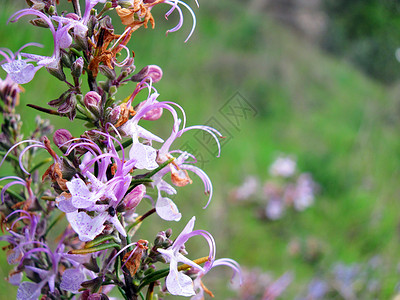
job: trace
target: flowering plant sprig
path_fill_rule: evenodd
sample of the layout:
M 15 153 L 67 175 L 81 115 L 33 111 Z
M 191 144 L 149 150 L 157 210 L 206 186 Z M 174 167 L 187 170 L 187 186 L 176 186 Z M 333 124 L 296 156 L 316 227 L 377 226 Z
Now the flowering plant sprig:
M 221 133 L 215 129 L 207 126 L 186 126 L 186 116 L 182 107 L 172 101 L 163 101 L 154 86 L 163 76 L 160 66 L 148 65 L 137 73 L 128 43 L 136 29 L 156 25 L 151 12 L 153 6 L 167 4 L 170 8 L 165 17 L 177 10 L 179 23 L 167 32 L 179 31 L 183 23 L 182 8 L 188 9 L 193 18 L 193 26 L 188 37 L 192 35 L 196 22 L 192 8 L 180 0 L 134 0 L 126 1 L 86 0 L 82 10 L 78 0 L 71 0 L 73 12 L 58 12 L 56 0 L 29 0 L 29 7 L 13 14 L 8 21 L 13 22 L 29 16 L 33 25 L 50 31 L 53 37 L 53 51 L 51 57 L 25 52 L 27 47 L 43 47 L 37 43 L 28 43 L 15 52 L 1 47 L 0 54 L 4 59 L 0 63 L 7 75 L 0 83 L 1 109 L 4 121 L 1 128 L 0 143 L 1 165 L 9 163 L 15 174 L 1 178 L 1 210 L 3 235 L 0 240 L 6 243 L 8 263 L 15 266 L 8 279 L 10 283 L 18 286 L 17 299 L 109 299 L 107 295 L 113 288 L 118 289 L 124 299 L 156 299 L 156 294 L 167 293 L 201 299 L 205 292 L 211 294 L 200 280 L 214 267 L 221 265 L 232 267 L 235 275 L 241 275 L 239 264 L 230 259 L 216 259 L 215 242 L 211 234 L 203 230 L 194 230 L 194 216 L 175 240 L 171 240 L 172 233 L 170 229 L 158 233 L 153 242 L 136 238 L 135 233 L 138 227 L 153 215 L 168 221 L 180 221 L 182 214 L 169 196 L 177 193 L 177 188 L 193 183 L 188 172 L 194 173 L 203 181 L 208 199 L 204 208 L 209 205 L 213 190 L 211 181 L 205 172 L 196 166 L 196 158 L 192 154 L 173 148 L 174 141 L 190 130 L 203 130 L 214 138 L 219 150 Z M 68 118 L 85 120 L 86 130 L 75 138 L 68 129 L 57 129 L 52 135 L 53 127 L 46 121 L 36 118 L 36 128 L 28 139 L 23 139 L 21 132 L 22 121 L 16 110 L 23 90 L 21 85 L 31 81 L 40 69 L 45 69 L 67 88 L 58 98 L 47 103 L 51 107 L 35 104 L 26 105 L 41 112 Z M 172 116 L 173 122 L 171 133 L 165 140 L 144 128 L 142 120 L 156 121 L 166 112 Z M 185 245 L 192 236 L 203 236 L 209 246 L 205 256 L 191 261 L 186 255 Z M 121 34 L 115 33 L 111 18 L 107 13 L 114 9 L 125 28 Z M 132 94 L 121 99 L 118 93 L 119 87 L 134 83 Z M 152 207 L 140 217 L 136 212 L 136 208 L 143 205 L 143 199 L 149 199 Z M 138 94 L 146 95 L 146 100 L 136 103 Z M 56 232 L 60 224 L 67 224 L 61 234 Z M 151 189 L 156 191 L 157 199 L 151 199 Z M 44 160 L 39 153 L 43 151 L 49 155 Z

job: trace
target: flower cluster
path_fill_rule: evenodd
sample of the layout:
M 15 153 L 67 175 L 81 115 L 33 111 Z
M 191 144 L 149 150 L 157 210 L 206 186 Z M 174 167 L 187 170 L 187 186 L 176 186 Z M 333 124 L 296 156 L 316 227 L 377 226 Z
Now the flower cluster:
M 212 197 L 213 189 L 211 181 L 205 172 L 196 166 L 196 156 L 174 147 L 174 142 L 189 130 L 201 130 L 211 135 L 219 150 L 221 133 L 213 128 L 201 125 L 187 126 L 185 112 L 181 106 L 171 101 L 164 101 L 153 85 L 162 79 L 163 72 L 159 66 L 149 65 L 137 72 L 127 44 L 137 29 L 156 25 L 151 12 L 153 6 L 167 4 L 170 8 L 165 17 L 176 11 L 180 22 L 168 32 L 179 30 L 183 23 L 182 8 L 188 9 L 194 19 L 189 38 L 196 24 L 193 10 L 181 0 L 134 0 L 126 1 L 86 0 L 82 8 L 78 0 L 69 0 L 74 12 L 58 12 L 56 0 L 30 0 L 28 9 L 23 9 L 11 15 L 10 22 L 15 22 L 28 15 L 33 25 L 50 31 L 53 37 L 53 51 L 51 57 L 26 52 L 26 47 L 42 47 L 36 43 L 28 43 L 15 52 L 2 47 L 0 54 L 5 58 L 0 63 L 7 75 L 0 83 L 1 108 L 4 118 L 0 140 L 1 165 L 10 165 L 16 173 L 0 179 L 7 184 L 1 187 L 1 210 L 3 235 L 0 239 L 6 243 L 8 263 L 15 266 L 8 279 L 10 283 L 18 286 L 17 299 L 65 299 L 108 299 L 107 294 L 116 287 L 125 299 L 154 298 L 165 293 L 201 299 L 205 293 L 211 293 L 200 280 L 214 267 L 224 265 L 231 268 L 236 278 L 241 281 L 240 266 L 229 258 L 217 259 L 214 237 L 206 230 L 194 230 L 195 217 L 191 218 L 180 234 L 172 241 L 172 230 L 159 231 L 152 242 L 135 238 L 137 228 L 152 216 L 168 221 L 179 221 L 184 217 L 170 196 L 177 194 L 177 189 L 192 183 L 191 174 L 198 176 L 204 184 L 206 196 L 204 209 L 208 206 Z M 16 111 L 23 85 L 32 80 L 40 69 L 45 69 L 67 88 L 57 99 L 48 102 L 50 108 L 34 104 L 27 105 L 41 112 L 68 118 L 72 121 L 85 120 L 86 130 L 76 137 L 67 129 L 57 129 L 49 140 L 54 127 L 37 117 L 36 128 L 28 139 L 23 140 L 21 132 L 22 121 Z M 163 138 L 143 128 L 143 120 L 158 121 L 165 113 L 174 120 L 170 135 Z M 206 256 L 192 260 L 188 258 L 185 245 L 193 236 L 202 236 L 207 244 Z M 108 11 L 116 10 L 119 21 L 126 27 L 121 34 L 116 34 Z M 118 93 L 119 87 L 134 83 L 132 94 L 122 97 Z M 150 204 L 148 211 L 139 216 L 136 208 L 144 209 Z M 49 154 L 45 159 L 39 153 Z
M 262 202 L 262 211 L 260 215 L 270 220 L 276 220 L 282 218 L 287 208 L 292 207 L 297 211 L 303 211 L 314 203 L 316 193 L 318 189 L 318 185 L 314 181 L 309 173 L 305 173 L 297 174 L 296 161 L 289 157 L 285 156 L 279 156 L 269 168 L 269 173 L 271 178 L 265 181 L 261 191 L 260 183 L 258 178 L 254 176 L 250 176 L 246 177 L 242 185 L 236 188 L 232 192 L 232 198 L 236 201 L 249 201 L 251 198 Z

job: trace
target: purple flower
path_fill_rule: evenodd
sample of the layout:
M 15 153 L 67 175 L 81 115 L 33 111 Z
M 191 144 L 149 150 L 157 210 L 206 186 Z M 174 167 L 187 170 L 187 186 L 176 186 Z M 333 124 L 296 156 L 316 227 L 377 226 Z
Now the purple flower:
M 195 280 L 194 281 L 194 289 L 198 293 L 190 299 L 193 300 L 204 300 L 204 286 L 201 281 L 202 277 L 208 273 L 212 268 L 219 266 L 228 266 L 234 271 L 231 281 L 234 285 L 242 285 L 242 280 L 243 282 L 241 268 L 237 262 L 231 259 L 227 258 L 222 258 L 211 262 L 207 262 L 204 268 L 204 272 L 199 271 Z M 205 291 L 209 293 L 211 291 Z
M 83 141 L 74 144 L 70 146 L 66 154 L 67 156 L 74 149 L 78 147 L 86 148 L 95 157 L 81 164 L 82 173 L 87 177 L 89 184 L 79 177 L 73 179 L 66 183 L 69 193 L 63 193 L 57 197 L 56 202 L 59 209 L 65 212 L 68 220 L 81 241 L 89 241 L 94 239 L 97 235 L 101 234 L 105 227 L 104 223 L 108 222 L 112 223 L 121 235 L 126 236 L 125 230 L 118 218 L 116 211 L 118 206 L 123 199 L 130 185 L 132 177 L 129 173 L 135 163 L 134 159 L 124 162 L 125 155 L 122 151 L 122 158 L 120 158 L 112 142 L 113 138 L 109 135 L 95 130 L 95 133 L 101 134 L 107 137 L 109 151 L 104 154 L 98 146 L 89 140 L 83 139 Z M 116 171 L 113 178 L 108 180 L 106 172 L 112 164 L 111 158 L 116 160 Z M 97 177 L 88 170 L 97 162 L 99 166 Z M 92 212 L 93 216 L 88 215 L 87 212 Z
M 2 63 L 2 68 L 6 71 L 8 75 L 6 79 L 9 78 L 14 82 L 19 84 L 23 84 L 28 82 L 32 80 L 36 72 L 41 67 L 35 67 L 34 65 L 27 63 L 30 60 L 22 60 L 21 55 L 21 50 L 29 46 L 33 46 L 42 47 L 42 45 L 35 43 L 28 43 L 20 48 L 15 54 L 8 49 L 4 49 L 4 51 L 0 50 L 0 54 L 5 58 L 6 62 Z
M 125 230 L 120 222 L 116 213 L 116 208 L 122 199 L 129 187 L 131 180 L 131 175 L 122 176 L 118 176 L 109 181 L 104 183 L 100 181 L 90 172 L 85 172 L 90 182 L 88 186 L 81 178 L 75 178 L 66 183 L 70 193 L 70 195 L 62 193 L 56 200 L 59 208 L 66 213 L 67 218 L 75 232 L 78 234 L 81 241 L 89 241 L 93 239 L 102 232 L 105 227 L 104 223 L 107 221 L 113 224 L 118 231 L 124 236 L 126 236 Z M 95 216 L 91 218 L 85 211 L 88 211 L 95 212 Z M 96 204 L 100 201 L 104 201 L 105 204 Z
M 84 27 L 86 27 L 82 22 L 78 22 L 73 19 L 55 16 L 50 18 L 40 11 L 33 9 L 23 9 L 13 14 L 10 18 L 11 22 L 14 22 L 27 15 L 33 15 L 42 19 L 48 26 L 53 36 L 54 48 L 52 56 L 44 56 L 19 52 L 23 49 L 18 50 L 18 55 L 11 58 L 13 59 L 2 64 L 3 69 L 7 72 L 14 81 L 20 84 L 26 83 L 32 80 L 36 72 L 42 67 L 55 68 L 59 68 L 61 49 L 68 48 L 71 44 L 73 40 L 69 33 L 69 30 L 75 27 L 86 34 Z M 57 29 L 56 29 L 53 24 L 53 20 L 59 23 Z M 28 62 L 37 62 L 37 67 Z M 33 45 L 32 43 L 24 46 Z M 24 61 L 21 56 L 26 58 Z M 93 1 L 97 4 L 98 1 Z M 34 45 L 38 46 L 38 44 L 34 44 Z
M 296 171 L 296 161 L 289 157 L 281 156 L 274 161 L 269 170 L 270 174 L 274 176 L 279 176 L 287 178 L 287 177 L 291 177 Z
M 45 253 L 49 260 L 50 267 L 48 269 L 44 269 L 28 265 L 24 267 L 26 271 L 35 273 L 39 276 L 40 281 L 36 283 L 30 282 L 22 282 L 19 286 L 17 293 L 17 300 L 38 299 L 41 293 L 41 290 L 47 283 L 51 292 L 55 291 L 55 285 L 59 270 L 59 266 L 63 260 L 63 264 L 72 264 L 75 268 L 65 270 L 63 276 L 60 286 L 60 288 L 69 291 L 77 292 L 82 282 L 85 281 L 86 276 L 84 274 L 82 265 L 77 261 L 87 261 L 87 255 L 77 255 L 71 256 L 64 252 L 64 245 L 63 243 L 65 234 L 57 246 L 55 251 L 53 251 L 44 243 L 36 241 L 31 242 L 30 244 L 36 244 L 42 247 L 36 247 L 25 253 L 20 262 L 19 267 L 22 267 L 24 260 L 30 258 L 34 255 L 39 252 Z
M 274 282 L 268 286 L 265 290 L 262 300 L 273 300 L 280 296 L 286 289 L 291 283 L 293 280 L 293 274 L 290 272 L 288 272 L 284 274 Z
M 192 217 L 183 230 L 175 240 L 172 246 L 166 249 L 158 249 L 158 250 L 170 265 L 170 271 L 166 279 L 166 285 L 168 292 L 174 295 L 186 296 L 186 297 L 195 295 L 193 282 L 191 278 L 178 270 L 178 262 L 181 262 L 190 266 L 195 270 L 205 273 L 205 269 L 187 258 L 180 253 L 184 247 L 189 238 L 198 235 L 203 236 L 209 244 L 209 261 L 213 261 L 215 258 L 215 243 L 213 238 L 207 231 L 201 230 L 197 230 L 193 231 L 195 221 L 195 217 Z
M 203 182 L 205 187 L 205 193 L 209 195 L 208 201 L 204 208 L 207 207 L 211 200 L 213 190 L 211 180 L 205 172 L 199 168 L 193 165 L 195 161 L 188 161 L 189 158 L 195 158 L 194 156 L 186 152 L 179 150 L 170 151 L 170 148 L 173 142 L 185 132 L 194 129 L 199 129 L 208 132 L 216 141 L 220 151 L 220 145 L 216 134 L 222 136 L 218 131 L 213 128 L 206 126 L 192 126 L 179 130 L 180 120 L 177 120 L 174 125 L 171 135 L 162 146 L 158 152 L 158 162 L 162 163 L 173 157 L 170 153 L 180 153 L 180 156 L 170 164 L 169 168 L 165 168 L 153 176 L 152 179 L 154 180 L 153 184 L 158 190 L 158 197 L 156 205 L 157 214 L 162 218 L 166 220 L 171 220 L 180 221 L 181 215 L 177 207 L 171 199 L 162 196 L 160 192 L 165 192 L 170 195 L 176 194 L 176 190 L 161 178 L 171 171 L 172 180 L 177 186 L 181 186 L 191 182 L 186 171 L 190 171 L 198 175 Z
M 13 221 L 10 227 L 6 229 L 10 235 L 6 235 L 0 236 L 0 240 L 6 241 L 12 245 L 12 249 L 8 251 L 7 256 L 7 260 L 9 264 L 15 264 L 19 262 L 21 258 L 27 251 L 31 249 L 32 244 L 35 240 L 37 226 L 39 221 L 39 217 L 23 210 L 16 210 L 8 215 L 6 220 L 10 218 L 10 217 L 19 213 L 21 215 Z M 16 224 L 21 221 L 24 222 L 25 226 L 17 232 L 14 228 Z
M 196 25 L 196 17 L 192 9 L 187 4 L 182 1 L 178 0 L 174 0 L 168 1 L 170 0 L 162 2 L 172 6 L 172 8 L 165 14 L 165 18 L 168 19 L 169 15 L 176 9 L 177 9 L 179 16 L 179 21 L 177 25 L 174 28 L 167 30 L 166 35 L 170 32 L 174 32 L 178 30 L 182 27 L 183 21 L 183 15 L 182 11 L 178 5 L 179 4 L 184 6 L 190 13 L 193 19 L 193 25 L 191 30 L 188 36 L 185 41 L 186 42 L 187 42 L 193 33 L 195 29 Z M 196 1 L 197 6 L 199 6 L 197 0 Z

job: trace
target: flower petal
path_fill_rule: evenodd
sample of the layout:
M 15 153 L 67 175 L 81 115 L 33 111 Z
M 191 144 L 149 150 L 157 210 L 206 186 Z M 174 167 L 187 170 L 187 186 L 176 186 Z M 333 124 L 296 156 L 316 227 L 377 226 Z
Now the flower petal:
M 93 218 L 92 218 L 84 212 L 73 212 L 67 214 L 67 218 L 73 229 L 79 236 L 80 241 L 90 241 L 94 239 L 98 235 L 102 232 L 105 227 L 104 223 L 108 215 L 107 212 L 101 214 Z
M 156 204 L 156 211 L 159 216 L 163 219 L 169 221 L 178 221 L 182 218 L 180 217 L 182 216 L 174 202 L 170 199 L 165 197 L 159 197 Z
M 68 213 L 76 211 L 79 208 L 77 208 L 72 204 L 71 197 L 68 197 L 69 194 L 65 193 L 61 193 L 56 199 L 56 203 L 58 208 L 62 211 L 66 213 Z
M 195 295 L 192 279 L 188 276 L 178 271 L 177 268 L 171 268 L 169 274 L 166 279 L 166 285 L 168 290 L 172 295 L 176 295 L 183 296 L 187 297 Z
M 78 269 L 68 269 L 64 271 L 60 285 L 60 288 L 64 290 L 69 291 L 76 294 L 81 287 L 81 283 L 85 281 L 85 275 Z
M 3 64 L 2 67 L 10 76 L 13 81 L 19 84 L 24 84 L 30 82 L 33 78 L 35 74 L 40 67 L 35 67 L 35 66 L 31 64 L 27 64 L 24 60 L 15 60 L 8 63 Z
M 83 180 L 78 178 L 75 178 L 68 182 L 66 184 L 72 196 L 72 205 L 78 208 L 87 208 L 93 205 L 95 201 L 94 202 L 91 198 L 91 193 L 89 189 Z
M 152 170 L 157 168 L 158 166 L 156 159 L 157 153 L 155 149 L 150 146 L 144 145 L 140 143 L 136 143 L 132 145 L 132 146 L 129 153 L 129 157 L 136 160 L 135 167 L 139 169 L 143 169 Z
M 16 300 L 34 300 L 38 299 L 41 293 L 42 284 L 35 283 L 26 281 L 21 283 L 18 288 Z

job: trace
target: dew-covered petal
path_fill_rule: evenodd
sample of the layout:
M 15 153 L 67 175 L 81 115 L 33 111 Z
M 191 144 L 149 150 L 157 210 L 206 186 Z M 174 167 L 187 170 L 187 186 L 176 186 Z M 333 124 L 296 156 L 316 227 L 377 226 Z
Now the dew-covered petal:
M 23 275 L 22 272 L 18 272 L 16 273 L 10 274 L 8 278 L 9 283 L 16 286 L 20 285 L 20 283 L 22 279 Z
M 104 223 L 109 213 L 103 213 L 93 218 L 88 215 L 84 212 L 73 212 L 67 214 L 67 218 L 73 229 L 79 236 L 80 241 L 90 241 L 94 239 L 98 235 L 102 232 L 105 227 Z
M 76 294 L 81 287 L 81 283 L 85 281 L 85 275 L 78 269 L 68 269 L 64 271 L 60 285 L 60 288 L 64 290 L 69 291 Z
M 144 169 L 151 170 L 155 169 L 159 166 L 158 165 L 156 161 L 157 153 L 155 149 L 150 146 L 141 144 L 142 143 L 137 143 L 133 144 L 130 150 L 129 155 L 130 159 L 135 159 L 136 161 L 135 165 L 134 166 L 138 169 Z
M 3 64 L 2 67 L 9 75 L 11 79 L 15 82 L 19 84 L 24 84 L 30 82 L 39 68 L 34 66 L 34 65 L 26 63 L 24 60 L 15 60 L 8 63 Z
M 42 284 L 30 282 L 23 282 L 19 285 L 17 293 L 17 300 L 34 300 L 38 299 L 41 293 Z
M 70 213 L 75 211 L 79 208 L 77 208 L 72 204 L 72 199 L 69 194 L 65 193 L 61 193 L 55 200 L 58 208 L 62 211 L 66 213 Z
M 165 197 L 159 197 L 156 204 L 156 211 L 159 216 L 163 219 L 169 221 L 178 221 L 182 218 L 180 217 L 182 216 L 174 202 L 170 199 Z
M 171 261 L 171 266 L 169 274 L 166 279 L 166 284 L 168 292 L 174 295 L 184 296 L 187 297 L 195 295 L 193 283 L 192 279 L 188 276 L 182 273 L 177 270 L 177 267 L 173 268 L 173 264 Z
M 78 208 L 87 208 L 93 205 L 95 201 L 94 202 L 91 198 L 92 193 L 89 190 L 89 189 L 83 180 L 79 178 L 75 178 L 68 182 L 66 184 L 71 194 L 72 198 L 71 197 L 72 205 Z
M 7 262 L 10 264 L 15 264 L 19 262 L 23 255 L 23 254 L 20 248 L 18 247 L 12 249 L 7 252 Z

